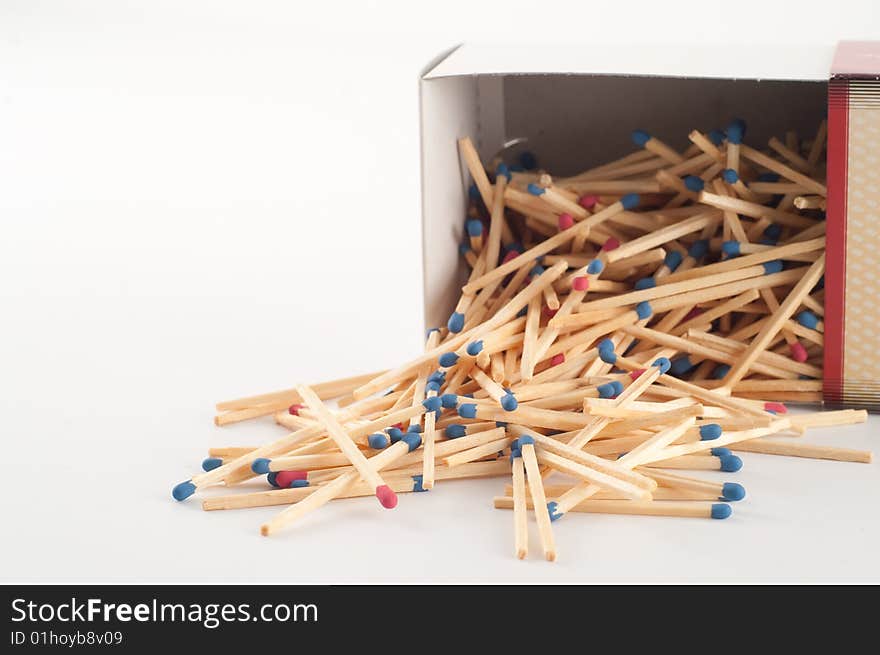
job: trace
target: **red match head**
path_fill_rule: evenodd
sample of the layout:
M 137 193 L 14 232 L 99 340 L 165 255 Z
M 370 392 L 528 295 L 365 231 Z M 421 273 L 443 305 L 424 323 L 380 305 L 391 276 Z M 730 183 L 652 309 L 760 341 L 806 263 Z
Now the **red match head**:
M 375 494 L 382 506 L 387 509 L 392 509 L 396 506 L 398 501 L 397 496 L 393 490 L 387 485 L 380 485 L 375 489 Z
M 603 245 L 602 250 L 607 252 L 615 249 L 620 246 L 620 242 L 617 238 L 613 237 L 609 237 Z
M 560 353 L 553 356 L 550 361 L 551 366 L 556 366 L 563 363 L 565 360 L 564 354 Z
M 805 348 L 801 343 L 796 341 L 790 345 L 790 350 L 792 359 L 799 363 L 803 363 L 807 361 L 808 357 L 807 352 Z
M 298 416 L 300 411 L 305 406 L 302 404 L 293 404 L 287 409 L 290 415 Z
M 277 484 L 280 488 L 284 489 L 289 487 L 290 483 L 296 480 L 307 480 L 307 471 L 281 471 L 277 473 L 275 480 Z
M 637 369 L 630 372 L 630 376 L 632 380 L 635 380 L 642 375 L 645 371 L 645 369 Z
M 765 402 L 764 407 L 765 411 L 774 412 L 778 414 L 783 414 L 787 413 L 787 408 L 783 403 L 777 402 Z
M 570 214 L 566 213 L 561 213 L 558 218 L 558 225 L 560 230 L 566 230 L 574 225 L 574 219 Z
M 582 195 L 578 200 L 578 204 L 585 209 L 590 210 L 596 205 L 600 196 L 593 194 Z
M 549 319 L 554 317 L 558 311 L 559 310 L 554 310 L 549 308 L 548 306 L 544 305 L 542 309 L 542 313 Z
M 520 253 L 515 250 L 510 250 L 505 254 L 503 258 L 502 263 L 506 263 L 518 257 Z
M 572 289 L 576 291 L 585 291 L 589 289 L 589 278 L 585 276 L 580 276 L 574 278 L 572 282 Z

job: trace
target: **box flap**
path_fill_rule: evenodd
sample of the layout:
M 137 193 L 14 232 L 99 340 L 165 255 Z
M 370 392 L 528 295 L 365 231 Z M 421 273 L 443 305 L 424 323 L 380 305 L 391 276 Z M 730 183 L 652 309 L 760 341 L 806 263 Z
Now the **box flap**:
M 780 45 L 751 45 L 746 48 L 733 45 L 701 45 L 695 46 L 651 45 L 628 46 L 586 45 L 526 46 L 465 44 L 453 51 L 424 75 L 424 79 L 466 75 L 569 74 L 606 75 L 659 76 L 667 77 L 823 81 L 828 79 L 834 52 L 833 44 L 796 46 Z

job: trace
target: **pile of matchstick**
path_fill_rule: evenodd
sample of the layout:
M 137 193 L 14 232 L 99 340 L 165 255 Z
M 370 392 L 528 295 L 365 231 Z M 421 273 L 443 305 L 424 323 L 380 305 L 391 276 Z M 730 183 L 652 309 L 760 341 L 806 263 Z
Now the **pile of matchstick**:
M 262 476 L 268 489 L 205 497 L 204 510 L 283 506 L 281 512 L 260 527 L 265 536 L 291 526 L 331 499 L 376 495 L 383 507 L 395 507 L 398 493 L 427 491 L 450 479 L 497 477 L 508 482 L 493 503 L 498 509 L 513 509 L 516 556 L 527 556 L 529 511 L 533 513 L 544 557 L 556 559 L 551 522 L 578 512 L 722 519 L 746 493 L 741 484 L 700 476 L 700 471 L 735 472 L 743 465 L 737 451 L 869 463 L 871 453 L 803 442 L 805 431 L 866 421 L 864 411 L 789 412 L 785 403 L 818 403 L 822 386 L 825 169 L 826 123 L 805 139 L 791 131 L 760 150 L 745 144 L 746 123 L 735 119 L 723 130 L 693 131 L 683 152 L 640 130 L 633 133 L 634 153 L 571 177 L 555 178 L 535 166 L 533 155 L 483 162 L 469 139 L 459 140 L 459 152 L 473 180 L 461 252 L 470 273 L 448 325 L 428 331 L 424 353 L 386 371 L 219 403 L 217 425 L 272 415 L 286 434 L 259 447 L 212 448 L 200 474 L 176 486 L 172 495 L 180 501 L 205 488 L 221 485 L 231 488 Z

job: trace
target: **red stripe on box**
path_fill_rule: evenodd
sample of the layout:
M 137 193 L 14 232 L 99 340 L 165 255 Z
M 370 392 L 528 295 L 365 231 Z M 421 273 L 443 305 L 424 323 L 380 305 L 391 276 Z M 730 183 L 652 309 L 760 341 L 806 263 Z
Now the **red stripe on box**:
M 848 149 L 849 85 L 846 80 L 832 79 L 829 84 L 828 110 L 827 179 L 826 243 L 824 369 L 824 398 L 826 402 L 839 403 L 843 401 L 844 334 L 845 314 L 845 289 L 848 169 Z

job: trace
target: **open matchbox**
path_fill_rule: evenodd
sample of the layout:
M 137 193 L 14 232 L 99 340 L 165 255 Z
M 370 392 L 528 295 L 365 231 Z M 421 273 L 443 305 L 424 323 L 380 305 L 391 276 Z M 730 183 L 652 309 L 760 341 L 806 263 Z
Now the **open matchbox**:
M 807 135 L 828 115 L 824 369 L 823 400 L 828 405 L 880 410 L 880 129 L 880 42 L 843 42 L 835 47 L 657 47 L 653 48 L 567 47 L 532 48 L 460 46 L 430 65 L 420 80 L 425 326 L 443 325 L 457 301 L 465 273 L 457 251 L 463 238 L 469 176 L 456 147 L 457 138 L 469 135 L 487 163 L 513 142 L 537 155 L 540 167 L 556 175 L 573 175 L 584 168 L 633 152 L 630 131 L 640 127 L 682 150 L 693 127 L 709 130 L 740 116 L 750 123 L 746 142 L 760 146 L 789 129 Z

